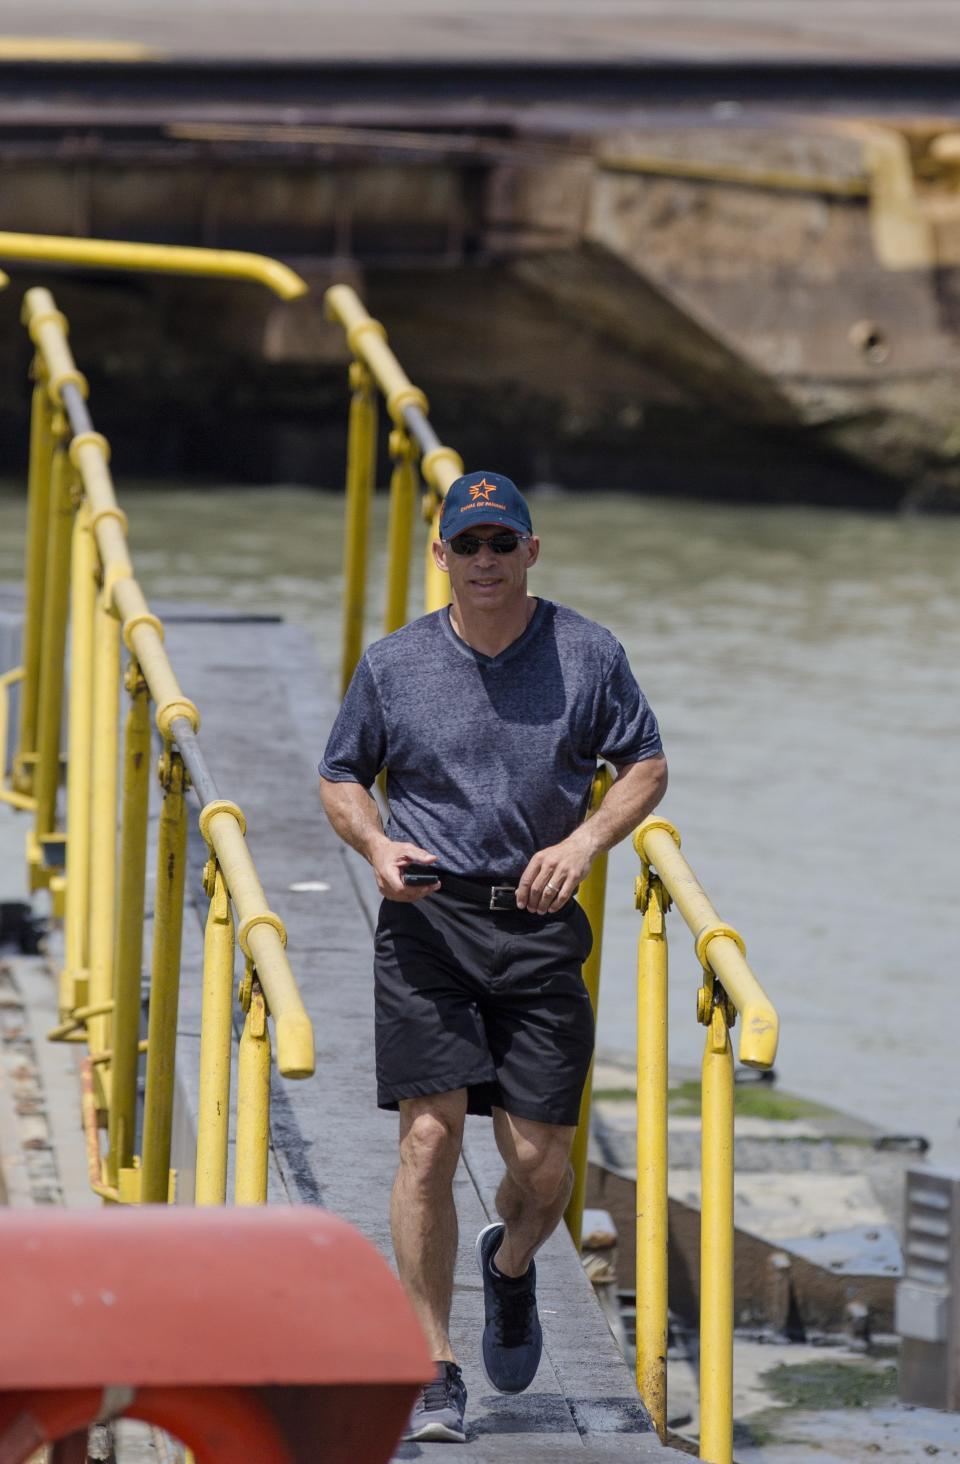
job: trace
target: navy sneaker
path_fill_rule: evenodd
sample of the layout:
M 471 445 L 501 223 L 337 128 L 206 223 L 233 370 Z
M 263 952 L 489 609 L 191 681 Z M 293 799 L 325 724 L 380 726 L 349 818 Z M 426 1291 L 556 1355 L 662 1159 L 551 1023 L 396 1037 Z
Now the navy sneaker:
M 436 1362 L 436 1378 L 422 1388 L 415 1404 L 407 1427 L 402 1437 L 404 1442 L 444 1441 L 451 1442 L 466 1442 L 464 1419 L 467 1394 L 459 1366 L 451 1362 Z
M 504 1228 L 503 1223 L 492 1223 L 481 1230 L 476 1243 L 476 1256 L 483 1282 L 485 1305 L 485 1325 L 482 1341 L 482 1359 L 485 1375 L 492 1386 L 502 1393 L 518 1393 L 527 1388 L 535 1376 L 542 1353 L 542 1333 L 536 1306 L 536 1269 L 532 1260 L 525 1275 L 515 1279 L 502 1276 L 492 1268 L 492 1261 L 501 1244 Z

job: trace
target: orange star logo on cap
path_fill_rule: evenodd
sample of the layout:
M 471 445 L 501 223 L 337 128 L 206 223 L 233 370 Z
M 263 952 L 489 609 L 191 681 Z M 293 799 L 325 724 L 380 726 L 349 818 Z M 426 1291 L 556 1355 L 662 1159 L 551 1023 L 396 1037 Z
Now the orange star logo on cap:
M 496 485 L 488 484 L 484 477 L 478 483 L 470 485 L 469 490 L 472 499 L 476 501 L 481 498 L 485 501 L 489 501 L 490 494 L 496 491 Z

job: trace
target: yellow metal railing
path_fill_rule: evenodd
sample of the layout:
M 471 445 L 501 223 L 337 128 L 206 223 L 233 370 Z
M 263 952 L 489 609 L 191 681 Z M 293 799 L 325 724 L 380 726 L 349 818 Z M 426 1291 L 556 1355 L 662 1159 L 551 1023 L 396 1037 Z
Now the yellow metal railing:
M 378 408 L 377 392 L 382 393 L 392 425 L 388 444 L 392 464 L 384 634 L 388 634 L 407 622 L 410 554 L 413 538 L 418 466 L 425 485 L 422 503 L 427 529 L 424 562 L 424 608 L 428 612 L 444 607 L 449 599 L 447 577 L 436 567 L 430 547 L 439 534 L 439 511 L 448 487 L 465 469 L 460 455 L 440 441 L 429 421 L 427 397 L 409 379 L 389 346 L 385 327 L 369 315 L 353 288 L 340 284 L 326 291 L 327 313 L 344 327 L 352 356 L 349 372 L 351 395 L 348 435 L 341 689 L 345 692 L 362 652 L 369 531 L 369 509 L 375 485 Z M 595 1012 L 598 1000 L 608 856 L 598 856 L 577 897 L 589 917 L 594 938 L 592 953 L 583 971 Z M 575 1241 L 579 1246 L 586 1181 L 586 1163 L 591 1101 L 591 1081 L 587 1079 L 573 1151 L 574 1187 L 565 1218 Z M 590 812 L 596 808 L 610 784 L 609 772 L 601 767 L 593 783 Z
M 203 884 L 210 903 L 205 939 L 195 1202 L 223 1204 L 226 1192 L 235 941 L 246 959 L 240 996 L 245 1015 L 238 1062 L 235 1202 L 265 1202 L 271 1047 L 266 1016 L 273 1015 L 278 1069 L 288 1079 L 314 1072 L 313 1032 L 288 961 L 283 923 L 269 908 L 246 843 L 244 817 L 237 805 L 220 797 L 199 746 L 199 710 L 183 693 L 165 649 L 162 623 L 150 610 L 133 572 L 123 514 L 116 501 L 106 440 L 94 430 L 86 404 L 87 386 L 69 351 L 66 322 L 46 289 L 33 288 L 25 296 L 23 318 L 34 346 L 23 665 L 0 679 L 0 731 L 6 727 L 9 687 L 20 683 L 19 728 L 10 776 L 0 779 L 0 799 L 34 815 L 26 846 L 30 888 L 49 888 L 55 913 L 64 918 L 64 964 L 60 979 L 60 1024 L 50 1036 L 86 1043 L 83 1111 L 92 1186 L 107 1201 L 166 1202 L 174 1191 L 170 1162 L 189 788 L 200 800 L 199 827 L 210 851 Z M 151 708 L 161 744 L 158 772 L 161 791 L 147 1037 L 140 1041 L 141 976 L 151 759 Z M 296 277 L 270 260 L 254 271 L 248 255 L 229 263 L 218 251 L 205 263 L 191 260 L 193 273 L 258 277 L 291 296 Z M 61 731 L 68 628 L 70 665 L 65 829 L 58 825 Z M 104 248 L 126 251 L 130 268 L 144 249 L 157 259 L 202 252 L 91 244 L 101 263 L 115 263 Z M 137 1077 L 145 1050 L 146 1085 L 140 1153 L 136 1151 Z M 11 256 L 10 239 L 25 239 L 24 256 L 42 257 L 30 236 L 0 235 L 0 255 Z M 127 709 L 121 735 L 121 678 Z
M 721 921 L 680 850 L 680 837 L 671 824 L 655 815 L 645 820 L 633 838 L 642 865 L 635 900 L 643 915 L 637 966 L 637 1195 L 636 1199 L 637 1385 L 662 1439 L 666 1433 L 667 1347 L 668 1138 L 667 947 L 666 913 L 675 904 L 692 933 L 703 977 L 697 1004 L 698 1020 L 707 1027 L 701 1083 L 700 1457 L 714 1464 L 731 1464 L 733 1391 L 734 1069 L 729 1031 L 738 1015 L 741 1021 L 740 1062 L 759 1068 L 771 1068 L 776 1054 L 779 1024 L 777 1014 L 747 963 L 741 935 Z
M 432 561 L 431 544 L 438 535 L 439 510 L 449 485 L 465 471 L 460 455 L 440 442 L 429 421 L 427 396 L 410 381 L 389 346 L 384 325 L 369 315 L 353 288 L 338 284 L 325 293 L 326 312 L 343 326 L 353 359 L 348 373 L 351 392 L 347 454 L 343 637 L 341 668 L 342 691 L 346 690 L 362 651 L 369 527 L 369 507 L 375 484 L 378 414 L 377 390 L 382 393 L 393 428 L 388 439 L 392 465 L 387 594 L 384 629 L 387 634 L 404 624 L 407 617 L 409 561 L 417 485 L 417 463 L 424 483 L 423 515 L 429 527 L 425 549 L 424 604 L 427 612 L 442 608 L 448 601 L 447 580 Z
M 158 273 L 209 278 L 248 280 L 265 286 L 283 299 L 291 300 L 308 292 L 307 283 L 287 266 L 274 259 L 247 252 L 133 242 L 28 234 L 0 231 L 0 259 L 78 266 L 111 270 Z

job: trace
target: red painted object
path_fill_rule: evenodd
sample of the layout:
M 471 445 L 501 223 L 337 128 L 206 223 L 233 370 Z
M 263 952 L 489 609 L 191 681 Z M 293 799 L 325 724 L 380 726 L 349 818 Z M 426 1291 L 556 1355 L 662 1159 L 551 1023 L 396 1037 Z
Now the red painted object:
M 148 1207 L 87 1212 L 0 1211 L 0 1283 L 4 1300 L 0 1340 L 0 1464 L 22 1464 L 38 1446 L 82 1432 L 102 1412 L 105 1388 L 136 1390 L 121 1416 L 143 1418 L 174 1434 L 192 1449 L 199 1464 L 382 1464 L 389 1460 L 420 1383 L 432 1376 L 433 1365 L 418 1325 L 398 1282 L 376 1250 L 345 1222 L 319 1209 L 200 1209 Z

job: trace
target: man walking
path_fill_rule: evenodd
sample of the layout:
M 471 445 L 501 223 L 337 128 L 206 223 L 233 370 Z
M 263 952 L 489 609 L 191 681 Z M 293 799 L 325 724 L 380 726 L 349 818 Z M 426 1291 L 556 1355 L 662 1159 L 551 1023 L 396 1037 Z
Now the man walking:
M 444 501 L 433 558 L 450 579 L 451 604 L 371 646 L 357 667 L 320 764 L 322 802 L 336 833 L 370 861 L 383 901 L 374 943 L 378 1105 L 400 1113 L 400 1161 L 390 1206 L 397 1268 L 437 1362 L 436 1380 L 422 1390 L 406 1438 L 463 1441 L 466 1393 L 448 1333 L 458 1232 L 452 1187 L 467 1112 L 491 1115 L 505 1173 L 496 1198 L 500 1221 L 482 1230 L 475 1246 L 486 1298 L 481 1360 L 491 1385 L 510 1394 L 527 1388 L 536 1372 L 542 1348 L 533 1257 L 563 1216 L 572 1183 L 569 1156 L 593 1045 L 593 1018 L 580 970 L 592 944 L 589 923 L 573 896 L 595 857 L 618 842 L 658 804 L 666 785 L 666 766 L 655 719 L 613 634 L 569 609 L 527 594 L 527 573 L 540 554 L 527 504 L 509 478 L 475 471 L 454 481 Z M 618 775 L 598 810 L 583 823 L 598 756 L 612 763 Z M 385 765 L 390 814 L 386 832 L 369 789 Z

